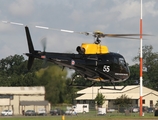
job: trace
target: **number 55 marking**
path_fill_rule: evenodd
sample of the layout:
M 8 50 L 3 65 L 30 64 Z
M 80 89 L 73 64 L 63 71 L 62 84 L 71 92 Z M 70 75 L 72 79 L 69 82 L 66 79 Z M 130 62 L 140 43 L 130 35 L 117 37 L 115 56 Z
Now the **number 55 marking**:
M 104 65 L 103 68 L 103 72 L 110 72 L 110 66 L 106 65 Z

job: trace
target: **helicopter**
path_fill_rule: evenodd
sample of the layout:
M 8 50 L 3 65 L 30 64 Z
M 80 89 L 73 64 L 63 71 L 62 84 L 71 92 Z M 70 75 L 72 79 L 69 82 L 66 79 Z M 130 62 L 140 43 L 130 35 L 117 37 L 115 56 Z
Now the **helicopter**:
M 127 63 L 122 55 L 118 53 L 113 52 L 109 52 L 108 47 L 100 44 L 101 40 L 101 38 L 109 37 L 113 37 L 126 38 L 137 39 L 130 36 L 140 36 L 140 34 L 105 34 L 99 31 L 96 31 L 92 33 L 88 32 L 80 32 L 80 34 L 91 35 L 95 38 L 95 39 L 94 43 L 82 43 L 81 46 L 77 46 L 76 48 L 77 54 L 73 53 L 66 53 L 46 52 L 45 49 L 45 45 L 43 51 L 35 50 L 33 44 L 28 26 L 25 26 L 25 29 L 27 41 L 28 45 L 29 53 L 25 53 L 26 56 L 28 56 L 28 63 L 27 67 L 29 71 L 30 70 L 32 65 L 35 58 L 40 59 L 44 59 L 47 61 L 52 62 L 60 66 L 69 68 L 75 70 L 76 74 L 72 77 L 70 85 L 75 86 L 73 83 L 78 75 L 83 77 L 85 80 L 89 80 L 93 81 L 91 85 L 92 86 L 97 82 L 105 83 L 106 82 L 110 82 L 114 87 L 115 90 L 115 83 L 120 82 L 126 81 L 129 77 L 130 75 L 130 71 Z M 67 30 L 61 29 L 62 30 L 58 30 L 58 31 L 74 33 L 74 31 Z M 50 29 L 48 27 L 36 26 L 37 28 L 48 29 Z M 102 85 L 101 88 L 103 88 Z M 58 29 L 53 29 L 56 30 Z

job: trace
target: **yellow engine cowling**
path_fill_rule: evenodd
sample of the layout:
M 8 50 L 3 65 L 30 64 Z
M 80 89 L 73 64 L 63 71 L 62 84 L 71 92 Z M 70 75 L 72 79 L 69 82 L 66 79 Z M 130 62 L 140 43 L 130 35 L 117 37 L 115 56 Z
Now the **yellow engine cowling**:
M 98 44 L 93 43 L 95 44 L 81 43 L 83 44 L 79 47 L 77 47 L 77 51 L 82 54 L 95 54 L 108 53 L 109 51 L 108 52 L 108 48 L 109 47 L 105 46 Z

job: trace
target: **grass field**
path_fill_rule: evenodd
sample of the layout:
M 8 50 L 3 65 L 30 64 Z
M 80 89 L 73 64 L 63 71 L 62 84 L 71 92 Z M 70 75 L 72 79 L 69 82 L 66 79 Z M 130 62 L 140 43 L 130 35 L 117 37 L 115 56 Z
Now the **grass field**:
M 140 119 L 143 120 L 158 120 L 158 116 L 154 116 L 153 114 L 145 114 L 144 116 L 140 117 L 138 113 L 136 114 L 124 115 L 126 114 L 109 114 L 109 113 L 105 115 L 101 116 L 97 116 L 96 114 L 90 114 L 86 113 L 88 114 L 78 114 L 78 116 L 64 116 L 64 119 L 63 118 L 63 116 L 2 116 L 1 115 L 0 120 L 140 120 Z
M 41 116 L 29 117 L 31 116 L 27 117 L 18 117 L 12 116 L 14 117 L 0 117 L 0 120 L 141 120 L 139 119 L 144 120 L 157 120 L 158 118 L 156 117 L 144 117 L 146 116 L 141 117 L 127 116 L 88 116 L 90 117 L 86 116 L 87 117 L 83 116 L 65 116 L 65 119 L 62 119 L 62 116 Z

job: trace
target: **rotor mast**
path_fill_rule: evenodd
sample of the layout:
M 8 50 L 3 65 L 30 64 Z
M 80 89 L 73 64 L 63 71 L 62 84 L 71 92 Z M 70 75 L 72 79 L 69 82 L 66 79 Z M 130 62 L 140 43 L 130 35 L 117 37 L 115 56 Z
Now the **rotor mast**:
M 101 40 L 98 38 L 105 37 L 103 36 L 104 34 L 103 33 L 99 31 L 95 31 L 93 34 L 94 39 L 95 37 L 95 42 L 93 43 L 98 44 L 100 44 Z

